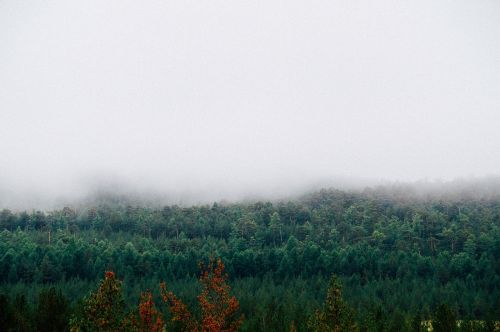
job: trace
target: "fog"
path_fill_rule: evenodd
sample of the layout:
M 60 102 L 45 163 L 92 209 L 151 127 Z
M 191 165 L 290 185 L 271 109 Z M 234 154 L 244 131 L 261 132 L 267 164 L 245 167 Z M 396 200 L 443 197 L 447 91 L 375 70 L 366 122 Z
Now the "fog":
M 197 1 L 16 1 L 0 0 L 0 206 L 36 206 L 84 197 L 97 190 L 148 193 L 182 202 L 281 196 L 318 187 L 356 187 L 385 183 L 494 177 L 500 174 L 500 1 Z

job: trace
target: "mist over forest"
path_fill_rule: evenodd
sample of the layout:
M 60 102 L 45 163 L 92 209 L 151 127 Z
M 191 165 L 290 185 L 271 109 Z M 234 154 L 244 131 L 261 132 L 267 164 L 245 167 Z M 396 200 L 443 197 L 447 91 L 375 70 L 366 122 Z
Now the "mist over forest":
M 500 331 L 500 2 L 495 0 L 345 1 L 340 0 L 168 1 L 106 0 L 66 1 L 0 0 L 0 331 L 211 332 L 261 331 L 364 332 L 459 332 Z
M 0 208 L 7 208 L 13 210 L 48 210 L 59 209 L 68 206 L 79 208 L 102 204 L 135 205 L 157 207 L 168 205 L 178 205 L 187 207 L 193 205 L 210 205 L 214 203 L 225 204 L 242 202 L 249 203 L 260 201 L 270 201 L 274 202 L 292 200 L 299 200 L 312 193 L 325 189 L 385 196 L 398 200 L 452 200 L 457 201 L 470 199 L 479 200 L 495 200 L 500 199 L 500 177 L 491 176 L 479 178 L 465 178 L 448 181 L 434 180 L 435 181 L 424 180 L 413 182 L 370 181 L 366 179 L 355 180 L 351 179 L 323 180 L 307 183 L 285 184 L 249 189 L 228 186 L 224 188 L 214 186 L 207 188 L 201 186 L 191 190 L 175 189 L 163 189 L 156 186 L 149 187 L 122 182 L 100 181 L 93 181 L 92 185 L 75 188 L 69 193 L 60 192 L 36 191 L 17 191 L 11 188 L 0 192 Z

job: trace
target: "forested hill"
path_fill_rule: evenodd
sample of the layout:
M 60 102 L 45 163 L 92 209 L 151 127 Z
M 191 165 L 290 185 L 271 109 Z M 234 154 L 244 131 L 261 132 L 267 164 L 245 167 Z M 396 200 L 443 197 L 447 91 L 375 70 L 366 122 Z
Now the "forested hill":
M 221 257 L 245 319 L 241 329 L 252 331 L 287 331 L 293 319 L 298 331 L 307 331 L 307 319 L 323 302 L 329 277 L 334 273 L 342 281 L 345 299 L 353 309 L 358 326 L 367 329 L 377 326 L 382 330 L 392 327 L 407 331 L 415 317 L 430 319 L 439 304 L 447 304 L 457 318 L 465 320 L 498 320 L 500 315 L 500 200 L 494 195 L 422 195 L 415 193 L 404 195 L 396 190 L 369 190 L 362 192 L 347 192 L 335 190 L 322 190 L 293 201 L 217 204 L 186 207 L 166 206 L 157 208 L 123 204 L 123 200 L 114 204 L 104 203 L 75 209 L 67 207 L 49 212 L 33 211 L 15 212 L 5 209 L 0 212 L 0 292 L 5 310 L 24 323 L 28 330 L 36 325 L 36 313 L 39 306 L 39 292 L 53 286 L 68 300 L 67 319 L 78 311 L 80 300 L 91 291 L 106 270 L 112 270 L 124 283 L 124 294 L 128 306 L 136 305 L 141 290 L 156 289 L 162 279 L 173 285 L 180 297 L 195 299 L 199 261 L 207 262 L 211 257 Z

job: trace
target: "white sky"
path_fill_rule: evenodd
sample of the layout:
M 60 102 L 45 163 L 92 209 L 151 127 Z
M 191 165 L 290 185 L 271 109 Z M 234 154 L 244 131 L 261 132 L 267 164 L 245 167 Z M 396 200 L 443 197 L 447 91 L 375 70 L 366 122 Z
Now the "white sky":
M 35 188 L 52 192 L 70 191 L 90 179 L 110 179 L 168 190 L 268 190 L 272 187 L 302 184 L 320 179 L 357 178 L 411 181 L 424 178 L 452 179 L 456 177 L 498 175 L 500 163 L 500 1 L 313 1 L 215 1 L 90 1 L 0 1 L 0 186 L 11 193 Z

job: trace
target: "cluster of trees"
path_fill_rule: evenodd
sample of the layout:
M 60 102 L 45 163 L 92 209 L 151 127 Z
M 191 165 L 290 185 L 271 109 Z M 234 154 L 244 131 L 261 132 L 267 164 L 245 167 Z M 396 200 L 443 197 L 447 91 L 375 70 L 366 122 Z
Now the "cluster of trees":
M 168 308 L 169 319 L 165 321 L 161 312 L 156 308 L 152 293 L 148 291 L 141 294 L 141 299 L 136 312 L 127 312 L 122 294 L 122 283 L 116 277 L 114 272 L 107 271 L 104 279 L 97 290 L 84 300 L 81 309 L 70 321 L 70 331 L 109 331 L 154 332 L 162 331 L 167 328 L 171 330 L 197 332 L 234 332 L 238 330 L 244 318 L 238 314 L 239 304 L 235 297 L 230 295 L 230 288 L 227 282 L 227 276 L 224 272 L 224 265 L 220 259 L 216 261 L 211 260 L 207 266 L 202 266 L 202 271 L 199 281 L 202 286 L 202 291 L 197 298 L 200 306 L 201 317 L 198 319 L 188 308 L 172 291 L 168 291 L 165 283 L 160 284 L 161 297 L 163 302 Z
M 0 293 L 2 306 L 14 308 L 8 318 L 20 322 L 24 317 L 31 327 L 35 325 L 42 297 L 47 299 L 50 287 L 54 287 L 50 301 L 60 301 L 67 309 L 66 319 L 81 307 L 77 300 L 83 297 L 106 270 L 112 270 L 123 279 L 124 306 L 132 308 L 143 289 L 154 289 L 164 279 L 184 298 L 196 298 L 196 291 L 200 291 L 197 280 L 200 261 L 208 261 L 211 256 L 221 257 L 240 304 L 240 309 L 246 318 L 241 328 L 245 330 L 264 330 L 287 331 L 293 322 L 297 330 L 315 329 L 307 323 L 320 305 L 329 284 L 329 275 L 336 274 L 344 285 L 345 298 L 352 310 L 351 314 L 358 327 L 377 326 L 377 331 L 398 325 L 411 326 L 414 320 L 430 320 L 441 303 L 448 303 L 450 312 L 459 320 L 476 321 L 491 321 L 500 317 L 500 200 L 494 197 L 429 197 L 403 196 L 389 192 L 366 191 L 361 193 L 324 190 L 293 201 L 203 205 L 190 207 L 168 206 L 157 208 L 107 202 L 90 207 L 68 208 L 48 212 L 0 210 Z M 190 308 L 196 303 L 187 302 Z
M 207 266 L 201 266 L 202 271 L 199 281 L 202 287 L 201 293 L 197 297 L 199 308 L 198 312 L 191 312 L 186 305 L 172 291 L 168 291 L 165 283 L 161 283 L 159 288 L 162 301 L 167 310 L 157 310 L 151 290 L 141 294 L 140 301 L 135 310 L 127 310 L 122 291 L 122 282 L 117 279 L 114 272 L 107 271 L 98 288 L 80 302 L 78 307 L 70 317 L 68 309 L 68 301 L 52 287 L 47 291 L 41 291 L 33 323 L 26 319 L 26 307 L 17 297 L 14 306 L 9 306 L 8 298 L 2 295 L 0 299 L 0 330 L 5 331 L 49 331 L 53 332 L 66 331 L 76 332 L 93 331 L 116 332 L 114 331 L 136 332 L 184 331 L 193 332 L 234 332 L 239 331 L 245 317 L 239 313 L 239 301 L 229 293 L 231 289 L 227 282 L 228 277 L 224 272 L 224 265 L 219 258 L 216 262 L 211 260 Z M 465 332 L 499 331 L 498 321 L 492 320 L 483 321 L 471 320 L 457 321 L 455 314 L 445 303 L 437 307 L 430 320 L 424 321 L 418 312 L 411 321 L 407 321 L 400 313 L 395 313 L 388 324 L 380 316 L 380 312 L 372 313 L 367 320 L 360 323 L 356 322 L 354 311 L 343 298 L 339 280 L 334 275 L 330 280 L 326 298 L 322 307 L 316 310 L 307 320 L 307 330 L 314 332 L 406 331 Z M 297 332 L 296 320 L 292 320 L 288 328 L 289 332 Z M 282 330 L 288 330 L 283 325 Z

